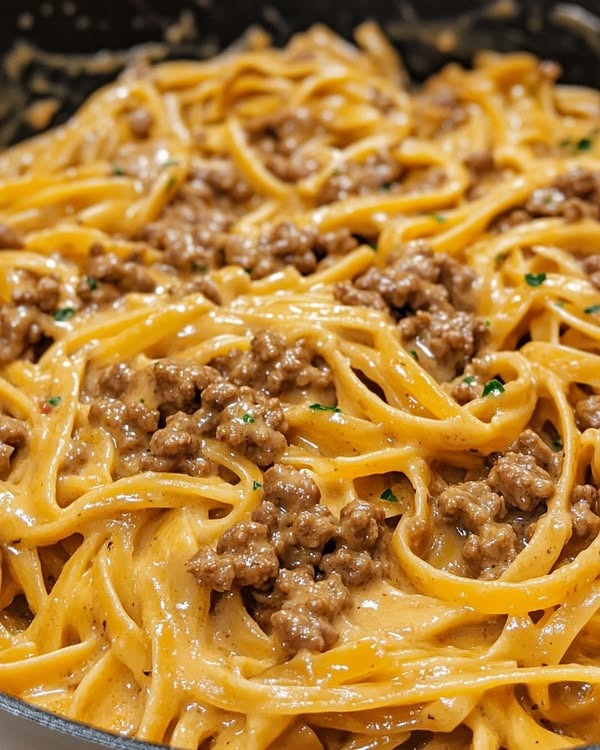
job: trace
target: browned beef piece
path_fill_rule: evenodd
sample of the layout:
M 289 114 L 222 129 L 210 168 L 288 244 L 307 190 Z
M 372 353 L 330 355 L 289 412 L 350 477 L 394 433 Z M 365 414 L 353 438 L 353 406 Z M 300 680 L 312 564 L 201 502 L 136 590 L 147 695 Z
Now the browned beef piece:
M 334 572 L 321 581 L 314 581 L 314 575 L 307 566 L 293 570 L 282 570 L 275 584 L 276 593 L 285 598 L 284 605 L 270 616 L 270 623 L 274 632 L 286 653 L 292 655 L 303 649 L 320 652 L 331 648 L 338 639 L 338 633 L 333 623 L 340 613 L 349 606 L 351 600 L 349 592 L 338 574 Z
M 337 299 L 345 304 L 362 305 L 381 310 L 387 309 L 392 317 L 398 321 L 399 330 L 406 348 L 413 349 L 423 355 L 421 364 L 439 379 L 447 379 L 462 371 L 484 344 L 488 335 L 485 325 L 471 313 L 475 303 L 476 278 L 472 271 L 445 254 L 436 254 L 423 242 L 410 243 L 402 255 L 393 255 L 383 269 L 372 267 L 353 281 L 338 284 L 334 292 Z
M 535 458 L 530 455 L 510 451 L 504 455 L 498 458 L 491 470 L 488 479 L 491 488 L 503 496 L 507 504 L 523 511 L 529 512 L 535 510 L 537 506 L 549 499 L 554 494 L 555 484 L 549 473 L 537 464 Z
M 220 378 L 218 371 L 212 367 L 198 365 L 192 361 L 164 358 L 155 362 L 152 368 L 152 373 L 155 384 L 155 391 L 161 414 L 169 415 L 179 411 L 191 413 L 200 407 L 202 391 Z
M 137 107 L 128 114 L 128 121 L 129 127 L 133 136 L 138 139 L 146 139 L 150 134 L 154 122 L 154 118 L 151 112 L 144 107 Z
M 155 290 L 156 284 L 148 270 L 141 265 L 140 259 L 135 255 L 126 261 L 113 253 L 106 253 L 102 245 L 94 243 L 90 248 L 86 266 L 86 276 L 81 278 L 77 286 L 77 294 L 84 304 L 93 304 L 100 305 L 112 302 L 124 294 L 131 292 L 138 292 L 149 293 Z
M 220 539 L 216 550 L 202 550 L 190 561 L 189 568 L 200 582 L 207 583 L 217 590 L 230 590 L 233 586 L 247 587 L 245 592 L 251 613 L 263 628 L 275 634 L 285 651 L 291 654 L 303 648 L 319 651 L 331 647 L 338 637 L 334 623 L 336 616 L 351 602 L 348 587 L 361 586 L 383 575 L 386 568 L 385 560 L 387 531 L 384 512 L 364 501 L 353 501 L 342 508 L 339 521 L 320 502 L 320 490 L 309 474 L 281 464 L 276 464 L 263 474 L 264 498 L 253 512 L 251 522 L 239 522 Z M 251 581 L 245 569 L 238 573 L 239 557 L 246 561 L 243 545 L 247 546 L 248 561 L 257 556 L 257 576 Z M 228 535 L 241 542 L 233 551 L 224 543 Z M 275 577 L 273 585 L 267 585 Z
M 410 349 L 417 346 L 432 356 L 436 363 L 433 372 L 449 373 L 462 371 L 484 344 L 488 335 L 487 329 L 482 321 L 471 313 L 460 311 L 444 310 L 428 311 L 418 310 L 415 315 L 405 318 L 399 322 L 399 327 L 405 346 Z
M 38 348 L 42 343 L 44 335 L 40 318 L 40 311 L 36 308 L 25 306 L 2 305 L 0 309 L 0 367 L 20 358 L 34 359 Z
M 303 338 L 289 343 L 282 335 L 273 331 L 263 330 L 254 335 L 249 351 L 233 350 L 226 356 L 213 361 L 212 364 L 237 385 L 247 385 L 264 391 L 274 397 L 288 390 L 317 389 L 324 391 L 331 388 L 333 383 L 330 369 L 320 357 L 311 343 Z
M 316 270 L 319 262 L 326 257 L 343 255 L 357 247 L 358 243 L 347 229 L 342 229 L 321 233 L 313 226 L 299 227 L 288 220 L 272 227 L 261 234 L 258 239 L 235 235 L 229 235 L 225 247 L 225 263 L 239 265 L 246 269 L 253 279 L 261 279 L 288 266 L 293 266 L 303 275 L 311 274 Z
M 591 282 L 597 289 L 600 289 L 600 254 L 591 254 L 584 258 L 581 263 L 584 272 L 588 275 Z
M 225 407 L 219 416 L 219 423 L 215 433 L 216 437 L 248 457 L 261 467 L 268 466 L 278 459 L 287 446 L 286 434 L 288 427 L 279 399 L 265 397 L 262 393 L 245 386 L 240 386 L 236 394 L 236 398 Z
M 449 486 L 437 497 L 437 506 L 444 520 L 457 522 L 468 531 L 475 533 L 485 524 L 499 518 L 503 518 L 507 514 L 503 497 L 493 491 L 485 481 L 470 481 Z
M 317 204 L 326 204 L 346 199 L 352 196 L 375 193 L 381 190 L 388 190 L 393 183 L 401 178 L 404 172 L 404 168 L 392 155 L 389 151 L 383 150 L 371 154 L 362 162 L 343 162 L 326 181 L 321 188 L 317 197 Z
M 600 494 L 597 488 L 589 484 L 574 486 L 571 496 L 571 504 L 570 511 L 572 519 L 572 533 L 578 539 L 585 540 L 589 542 L 597 536 L 600 530 Z
M 113 436 L 118 454 L 130 454 L 140 450 L 146 450 L 151 434 L 158 429 L 159 412 L 149 408 L 144 403 L 124 403 L 119 400 L 108 398 L 94 399 L 90 405 L 89 414 L 90 423 L 102 426 Z
M 453 88 L 442 80 L 433 78 L 429 80 L 415 98 L 415 120 L 416 134 L 420 137 L 427 139 L 452 131 L 466 120 L 467 116 L 466 110 Z
M 217 591 L 229 591 L 235 586 L 251 586 L 260 587 L 277 577 L 279 570 L 279 562 L 275 551 L 268 538 L 267 528 L 263 524 L 252 522 L 240 522 L 225 532 L 218 542 L 216 551 L 211 548 L 203 549 L 190 559 L 187 566 L 198 582 L 204 584 Z
M 577 401 L 574 409 L 577 425 L 580 430 L 592 429 L 600 429 L 600 395 L 590 395 Z
M 100 375 L 98 383 L 99 394 L 117 398 L 123 395 L 131 384 L 135 374 L 133 369 L 126 363 L 118 363 L 109 367 Z
M 560 458 L 537 433 L 528 428 L 522 432 L 515 442 L 512 445 L 510 449 L 518 453 L 530 456 L 535 460 L 536 464 L 552 476 L 556 476 L 559 470 Z
M 43 312 L 48 313 L 54 312 L 58 307 L 61 294 L 61 287 L 60 283 L 56 278 L 49 276 L 38 278 L 32 276 L 27 282 L 16 288 L 12 295 L 12 301 L 17 305 L 23 305 L 32 307 L 36 307 Z
M 470 533 L 463 547 L 463 555 L 481 578 L 497 578 L 515 558 L 517 553 L 517 537 L 515 531 L 510 524 L 501 522 L 507 513 L 503 497 L 492 490 L 486 481 L 471 481 L 449 486 L 437 497 L 437 506 L 443 519 L 449 522 L 455 522 Z
M 150 452 L 142 453 L 140 465 L 140 469 L 144 471 L 173 472 L 183 473 L 193 476 L 200 476 L 208 474 L 210 469 L 210 463 L 201 456 L 202 444 L 202 435 L 195 418 L 180 411 L 167 418 L 165 427 L 154 432 L 149 442 Z
M 353 282 L 346 280 L 337 283 L 334 290 L 335 299 L 345 305 L 366 307 L 382 311 L 387 311 L 388 307 L 382 296 L 378 291 L 370 289 L 363 289 L 357 288 Z
M 0 250 L 5 249 L 21 249 L 24 245 L 21 235 L 17 231 L 6 224 L 0 222 Z
M 5 415 L 0 415 L 0 479 L 4 480 L 8 478 L 11 468 L 11 461 L 16 450 L 22 448 L 26 445 L 29 435 L 28 427 L 24 421 Z
M 180 187 L 175 198 L 168 204 L 159 218 L 142 229 L 141 238 L 157 249 L 164 251 L 164 261 L 180 270 L 197 272 L 222 267 L 224 263 L 224 250 L 227 239 L 227 233 L 236 218 L 247 211 L 253 197 L 253 192 L 230 160 L 217 163 L 192 162 L 188 180 Z
M 315 160 L 307 157 L 302 150 L 303 144 L 322 129 L 308 109 L 302 107 L 293 111 L 278 110 L 274 113 L 258 117 L 248 123 L 246 127 L 251 136 L 250 142 L 258 151 L 266 167 L 280 179 L 286 182 L 296 182 L 318 169 L 319 165 Z
M 494 223 L 492 227 L 500 231 L 504 231 L 518 224 L 540 217 L 561 217 L 568 221 L 576 221 L 586 218 L 600 219 L 600 171 L 593 171 L 586 168 L 577 166 L 572 168 L 555 180 L 550 186 L 536 189 L 531 195 L 524 206 L 513 209 L 500 217 Z
M 463 555 L 467 561 L 480 570 L 480 579 L 494 579 L 500 576 L 517 555 L 517 540 L 514 528 L 508 523 L 490 522 L 480 527 L 477 534 L 469 534 L 463 548 Z
M 555 478 L 558 473 L 560 459 L 532 429 L 526 429 L 514 442 L 505 454 L 491 458 L 493 464 L 487 478 L 450 485 L 437 495 L 434 502 L 441 519 L 447 523 L 454 523 L 468 534 L 463 550 L 463 556 L 471 565 L 472 570 L 481 578 L 496 578 L 507 568 L 525 542 L 526 534 L 534 528 L 534 524 L 555 490 Z

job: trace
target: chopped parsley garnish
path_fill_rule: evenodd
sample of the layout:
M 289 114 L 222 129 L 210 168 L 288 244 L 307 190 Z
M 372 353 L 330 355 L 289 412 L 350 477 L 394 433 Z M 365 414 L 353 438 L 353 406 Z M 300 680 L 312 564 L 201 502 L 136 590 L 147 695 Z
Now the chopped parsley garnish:
M 314 403 L 309 405 L 309 409 L 314 412 L 320 412 L 318 411 L 329 412 L 340 413 L 342 410 L 337 406 L 331 406 L 323 405 L 318 403 Z
M 114 165 L 113 170 L 113 174 L 117 176 L 123 176 L 125 173 L 123 169 L 118 165 Z
M 248 413 L 245 413 L 242 417 L 242 421 L 246 424 L 250 424 L 255 422 L 255 419 L 252 414 Z
M 392 182 L 385 182 L 380 185 L 380 190 L 383 191 L 389 191 L 391 188 L 393 184 Z
M 262 486 L 262 484 L 256 480 L 254 480 L 252 485 L 252 489 L 255 491 L 261 488 Z
M 380 498 L 386 501 L 391 502 L 398 502 L 398 500 L 397 496 L 393 493 L 392 489 L 388 487 L 381 493 Z
M 492 395 L 496 396 L 505 391 L 503 383 L 499 379 L 494 378 L 489 381 L 485 384 L 483 389 L 482 396 L 485 397 Z
M 171 175 L 166 183 L 165 188 L 165 192 L 170 192 L 175 185 L 177 181 L 177 179 L 173 174 L 172 177 Z
M 54 320 L 60 322 L 68 320 L 74 316 L 76 312 L 74 308 L 70 307 L 63 307 L 65 308 L 60 308 L 55 311 L 53 315 Z
M 198 261 L 193 261 L 191 265 L 191 268 L 192 272 L 197 273 L 205 273 L 208 271 L 208 267 L 206 264 L 197 262 Z
M 54 397 L 49 397 L 46 401 L 49 406 L 54 407 L 58 406 L 62 401 L 62 397 L 60 396 L 52 396 Z
M 86 278 L 86 282 L 89 289 L 93 291 L 98 289 L 98 283 L 97 281 L 94 277 L 90 276 L 89 276 L 87 277 Z
M 473 384 L 475 381 L 475 377 L 471 375 L 468 375 L 464 377 L 461 382 L 467 384 Z
M 244 272 L 250 276 L 252 273 L 252 268 L 244 268 Z
M 445 223 L 447 219 L 446 218 L 443 214 L 437 213 L 429 213 L 424 215 L 426 216 L 433 219 L 439 223 Z
M 563 308 L 565 304 L 565 301 L 563 300 L 558 300 L 554 302 L 554 306 L 559 308 Z
M 579 153 L 591 150 L 594 144 L 595 137 L 600 133 L 600 129 L 595 128 L 586 135 L 576 140 L 569 138 L 564 139 L 559 142 L 559 146 L 574 153 Z
M 488 319 L 484 319 L 483 322 L 484 326 L 488 328 L 491 326 L 491 321 Z
M 419 361 L 419 356 L 417 351 L 413 349 L 412 349 L 410 350 L 409 351 L 410 355 L 412 356 L 415 361 Z
M 593 143 L 591 137 L 583 137 L 576 142 L 574 146 L 574 151 L 581 152 L 591 150 Z
M 179 161 L 173 159 L 169 159 L 161 164 L 161 168 L 166 168 L 179 165 Z
M 532 287 L 537 287 L 544 283 L 547 277 L 545 272 L 534 274 L 536 273 L 527 273 L 524 277 L 527 284 Z
M 584 308 L 584 313 L 587 314 L 595 314 L 599 312 L 600 312 L 600 304 L 595 304 Z
M 558 452 L 562 450 L 563 449 L 563 445 L 562 440 L 559 438 L 561 437 L 557 437 L 552 440 L 552 447 L 553 451 Z

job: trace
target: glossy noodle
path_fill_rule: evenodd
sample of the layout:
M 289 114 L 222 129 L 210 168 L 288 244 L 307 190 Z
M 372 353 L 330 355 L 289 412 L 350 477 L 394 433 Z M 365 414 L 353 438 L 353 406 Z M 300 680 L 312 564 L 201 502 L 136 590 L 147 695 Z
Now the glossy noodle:
M 0 690 L 57 713 L 115 732 L 182 748 L 365 750 L 369 748 L 564 748 L 600 739 L 600 583 L 600 92 L 560 84 L 558 67 L 529 55 L 481 53 L 471 71 L 452 65 L 413 90 L 395 53 L 375 24 L 356 29 L 356 47 L 317 26 L 275 50 L 260 32 L 250 32 L 243 44 L 209 61 L 138 66 L 92 96 L 67 124 L 0 154 Z

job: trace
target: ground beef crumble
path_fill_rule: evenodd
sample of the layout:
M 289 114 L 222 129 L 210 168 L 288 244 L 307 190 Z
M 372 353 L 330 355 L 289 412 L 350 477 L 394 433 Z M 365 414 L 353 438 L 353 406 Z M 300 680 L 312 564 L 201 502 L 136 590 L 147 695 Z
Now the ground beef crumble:
M 219 539 L 216 549 L 201 549 L 189 562 L 187 567 L 199 582 L 221 592 L 241 588 L 253 618 L 268 632 L 273 632 L 286 653 L 291 655 L 304 648 L 314 651 L 323 651 L 334 645 L 338 638 L 334 619 L 351 603 L 350 587 L 363 585 L 385 573 L 385 543 L 387 532 L 384 512 L 361 500 L 352 501 L 343 507 L 338 520 L 320 501 L 320 491 L 310 475 L 281 464 L 276 464 L 265 472 L 263 480 L 264 498 L 253 512 L 251 520 L 237 523 Z
M 462 372 L 467 364 L 482 347 L 487 337 L 487 331 L 483 322 L 472 313 L 475 301 L 476 276 L 473 272 L 445 254 L 435 254 L 424 242 L 411 243 L 403 254 L 391 256 L 383 270 L 373 267 L 352 282 L 340 282 L 335 289 L 335 298 L 344 304 L 367 306 L 386 311 L 397 321 L 400 334 L 407 349 L 414 349 L 424 367 L 440 379 L 446 380 Z
M 233 450 L 249 457 L 261 467 L 267 467 L 276 461 L 287 447 L 287 425 L 280 398 L 292 394 L 297 398 L 309 393 L 328 403 L 335 398 L 330 369 L 311 344 L 303 339 L 287 341 L 280 333 L 260 330 L 252 339 L 248 350 L 235 349 L 203 366 L 192 361 L 163 358 L 138 370 L 126 363 L 116 364 L 101 372 L 87 389 L 91 402 L 89 416 L 92 423 L 102 426 L 113 438 L 116 450 L 115 473 L 120 476 L 146 470 L 178 472 L 201 476 L 211 472 L 210 463 L 202 456 L 205 438 L 215 438 L 224 442 Z
M 318 122 L 308 109 L 301 107 L 294 111 L 278 110 L 274 113 L 254 118 L 246 123 L 246 128 L 250 136 L 250 143 L 258 152 L 266 167 L 280 179 L 286 182 L 296 182 L 318 169 L 319 164 L 306 153 L 302 147 L 308 140 L 323 130 Z
M 560 459 L 533 430 L 526 429 L 504 454 L 490 457 L 491 467 L 485 479 L 464 482 L 447 486 L 434 500 L 434 505 L 444 523 L 454 523 L 467 535 L 463 548 L 463 556 L 468 563 L 473 574 L 483 579 L 494 579 L 503 573 L 524 545 L 528 530 L 545 509 L 545 504 L 553 496 Z
M 576 401 L 574 408 L 574 412 L 577 426 L 582 431 L 589 429 L 600 429 L 600 395 L 594 395 L 587 396 Z
M 85 274 L 79 281 L 77 287 L 77 295 L 85 305 L 99 305 L 108 304 L 125 294 L 131 292 L 151 293 L 155 291 L 156 284 L 151 274 L 142 264 L 142 256 L 138 253 L 133 253 L 126 259 L 122 259 L 114 253 L 106 252 L 103 246 L 99 243 L 93 243 L 89 249 L 89 253 L 85 266 Z
M 0 480 L 6 480 L 10 473 L 12 460 L 16 451 L 23 448 L 26 444 L 29 436 L 29 432 L 25 422 L 16 418 L 6 415 L 0 414 Z
M 498 217 L 491 226 L 491 230 L 503 232 L 519 224 L 543 217 L 561 217 L 570 222 L 587 218 L 600 219 L 600 171 L 593 171 L 584 167 L 575 166 L 557 178 L 547 187 L 539 188 L 534 191 L 524 205 L 513 209 Z
M 316 200 L 319 205 L 326 204 L 346 199 L 350 197 L 370 194 L 383 190 L 390 190 L 396 182 L 401 179 L 404 174 L 404 169 L 388 150 L 381 150 L 371 154 L 362 162 L 349 161 L 341 163 L 324 183 L 317 196 Z
M 314 226 L 299 227 L 287 220 L 270 228 L 260 234 L 258 238 L 245 237 L 238 235 L 229 235 L 224 246 L 224 263 L 241 265 L 250 275 L 252 279 L 260 279 L 292 265 L 304 276 L 315 272 L 323 259 L 343 256 L 358 246 L 358 242 L 346 228 L 321 233 Z

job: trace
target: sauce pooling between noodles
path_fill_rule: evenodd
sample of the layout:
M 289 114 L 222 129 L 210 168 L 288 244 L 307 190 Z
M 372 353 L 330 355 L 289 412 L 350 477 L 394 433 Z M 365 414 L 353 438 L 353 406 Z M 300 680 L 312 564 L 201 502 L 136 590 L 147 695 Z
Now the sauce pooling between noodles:
M 207 62 L 171 62 L 132 71 L 94 95 L 66 125 L 0 154 L 0 689 L 55 712 L 117 732 L 182 748 L 344 748 L 562 748 L 600 739 L 598 714 L 600 571 L 600 327 L 600 93 L 557 84 L 558 67 L 525 54 L 480 54 L 472 71 L 450 65 L 415 91 L 406 90 L 401 62 L 374 24 L 356 29 L 357 48 L 317 26 L 278 51 L 261 38 Z

